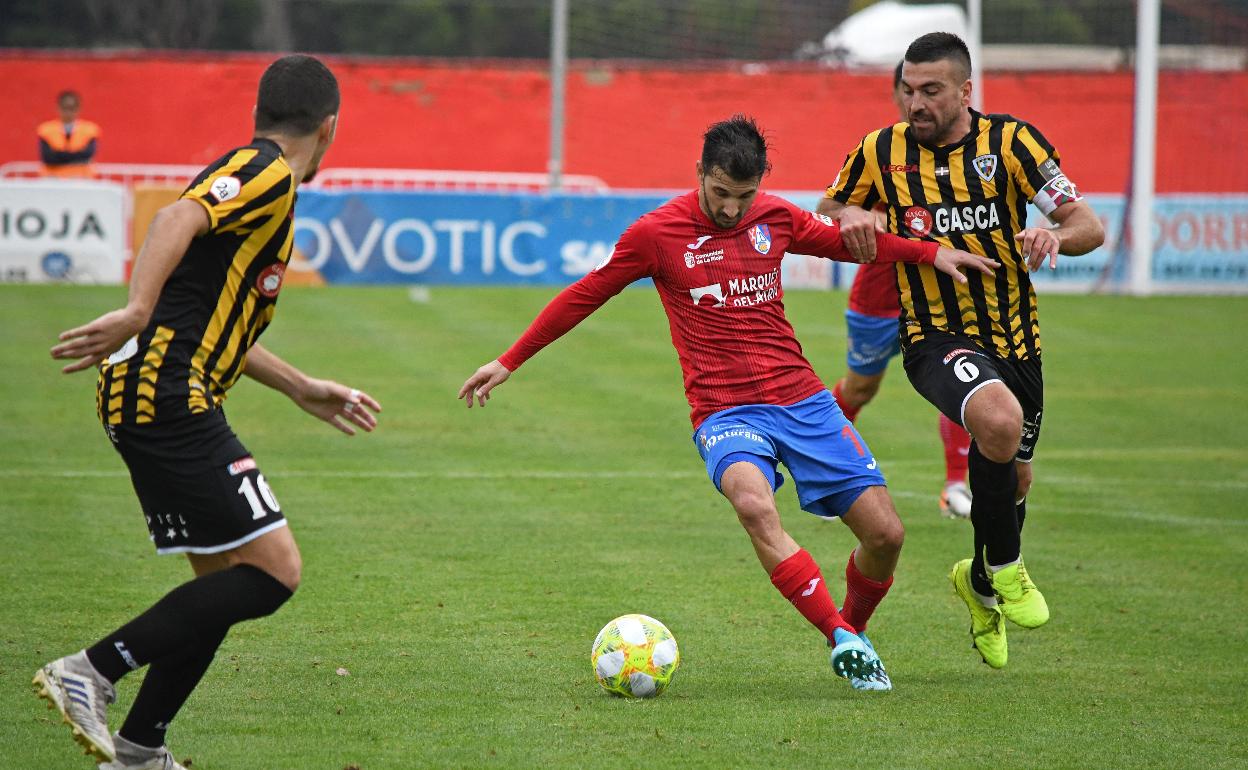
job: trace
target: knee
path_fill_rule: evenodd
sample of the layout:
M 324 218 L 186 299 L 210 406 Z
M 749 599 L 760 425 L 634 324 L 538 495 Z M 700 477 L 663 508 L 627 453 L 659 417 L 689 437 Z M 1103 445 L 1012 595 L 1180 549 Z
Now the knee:
M 765 529 L 778 519 L 778 514 L 775 507 L 774 498 L 769 494 L 764 494 L 760 491 L 749 490 L 736 493 L 730 500 L 743 527 L 749 532 L 754 532 Z
M 293 594 L 298 588 L 301 582 L 302 570 L 302 562 L 301 555 L 296 551 L 291 558 L 288 564 L 284 567 L 282 575 L 278 576 L 279 581 L 283 583 Z
M 974 438 L 979 448 L 980 453 L 993 462 L 1003 463 L 1012 461 L 1017 453 L 1022 433 L 1022 410 L 1016 403 L 1011 408 L 1001 409 L 981 419 L 974 427 Z
M 900 553 L 904 542 L 904 527 L 899 518 L 894 518 L 890 521 L 882 522 L 863 535 L 860 541 L 861 546 L 868 551 L 875 555 L 893 557 Z
M 301 581 L 302 561 L 300 552 L 293 546 L 279 557 L 261 568 L 293 593 L 298 589 Z

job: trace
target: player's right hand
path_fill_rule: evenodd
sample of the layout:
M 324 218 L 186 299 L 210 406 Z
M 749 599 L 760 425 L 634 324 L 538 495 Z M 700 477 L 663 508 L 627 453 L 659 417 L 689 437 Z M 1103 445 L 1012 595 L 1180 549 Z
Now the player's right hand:
M 460 389 L 458 395 L 458 399 L 466 399 L 468 409 L 473 407 L 474 395 L 479 405 L 484 407 L 492 389 L 505 381 L 510 377 L 511 372 L 496 359 L 480 367 L 472 376 L 468 378 Z
M 129 306 L 104 314 L 88 324 L 62 332 L 59 336 L 60 343 L 52 348 L 50 352 L 53 359 L 78 359 L 61 370 L 65 373 L 72 373 L 96 365 L 121 347 L 144 328 L 148 319 L 147 315 L 132 307 Z
M 859 263 L 870 263 L 876 260 L 876 233 L 886 231 L 874 213 L 856 206 L 847 206 L 840 211 L 838 220 L 842 239 L 851 256 Z

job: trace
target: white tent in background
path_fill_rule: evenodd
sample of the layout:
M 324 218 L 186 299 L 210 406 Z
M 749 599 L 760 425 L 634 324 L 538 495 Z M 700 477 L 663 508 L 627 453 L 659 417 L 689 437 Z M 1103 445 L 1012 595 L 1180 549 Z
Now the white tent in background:
M 849 17 L 824 37 L 819 57 L 824 63 L 876 68 L 892 67 L 901 60 L 909 43 L 919 36 L 931 32 L 952 32 L 966 40 L 968 31 L 968 19 L 961 5 L 950 3 L 923 5 L 906 5 L 895 0 L 883 0 Z

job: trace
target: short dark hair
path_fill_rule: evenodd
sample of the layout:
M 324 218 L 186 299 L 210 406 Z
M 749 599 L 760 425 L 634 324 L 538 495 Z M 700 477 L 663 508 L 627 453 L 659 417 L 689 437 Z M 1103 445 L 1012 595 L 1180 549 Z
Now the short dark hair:
M 57 104 L 60 105 L 66 98 L 72 98 L 77 105 L 81 105 L 81 100 L 80 96 L 76 91 L 67 89 L 60 92 L 57 97 Z
M 329 69 L 315 57 L 297 54 L 285 56 L 273 62 L 266 70 L 260 80 L 256 104 L 255 131 L 286 132 L 297 135 L 306 135 L 315 132 L 325 118 L 338 112 L 341 103 L 337 80 Z
M 759 178 L 771 170 L 771 165 L 767 159 L 768 145 L 754 118 L 737 113 L 727 120 L 718 122 L 710 126 L 705 133 L 701 159 L 704 174 L 710 174 L 716 166 L 735 181 L 744 181 Z
M 913 41 L 907 49 L 904 60 L 913 63 L 923 63 L 950 60 L 964 69 L 963 80 L 970 77 L 972 68 L 969 50 L 964 41 L 955 34 L 944 32 L 935 32 L 923 35 Z

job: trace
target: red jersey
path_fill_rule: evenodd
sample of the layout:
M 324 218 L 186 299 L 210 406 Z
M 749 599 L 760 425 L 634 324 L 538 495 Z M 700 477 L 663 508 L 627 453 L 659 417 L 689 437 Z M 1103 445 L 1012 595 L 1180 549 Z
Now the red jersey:
M 825 388 L 806 359 L 783 310 L 780 261 L 790 248 L 800 253 L 844 261 L 853 261 L 842 241 L 838 225 L 829 218 L 804 210 L 783 199 L 761 192 L 738 224 L 729 230 L 718 227 L 701 211 L 696 190 L 672 200 L 639 219 L 620 237 L 611 256 L 593 271 L 558 294 L 499 361 L 512 372 L 543 347 L 557 339 L 633 281 L 652 277 L 669 321 L 672 341 L 677 351 L 694 427 L 715 411 L 748 404 L 791 405 Z M 877 260 L 933 263 L 936 245 L 877 233 Z
M 852 311 L 869 316 L 878 317 L 897 318 L 900 314 L 899 296 L 896 283 L 896 267 L 890 263 L 882 263 L 878 262 L 860 265 L 852 283 L 848 300 L 848 308 Z

